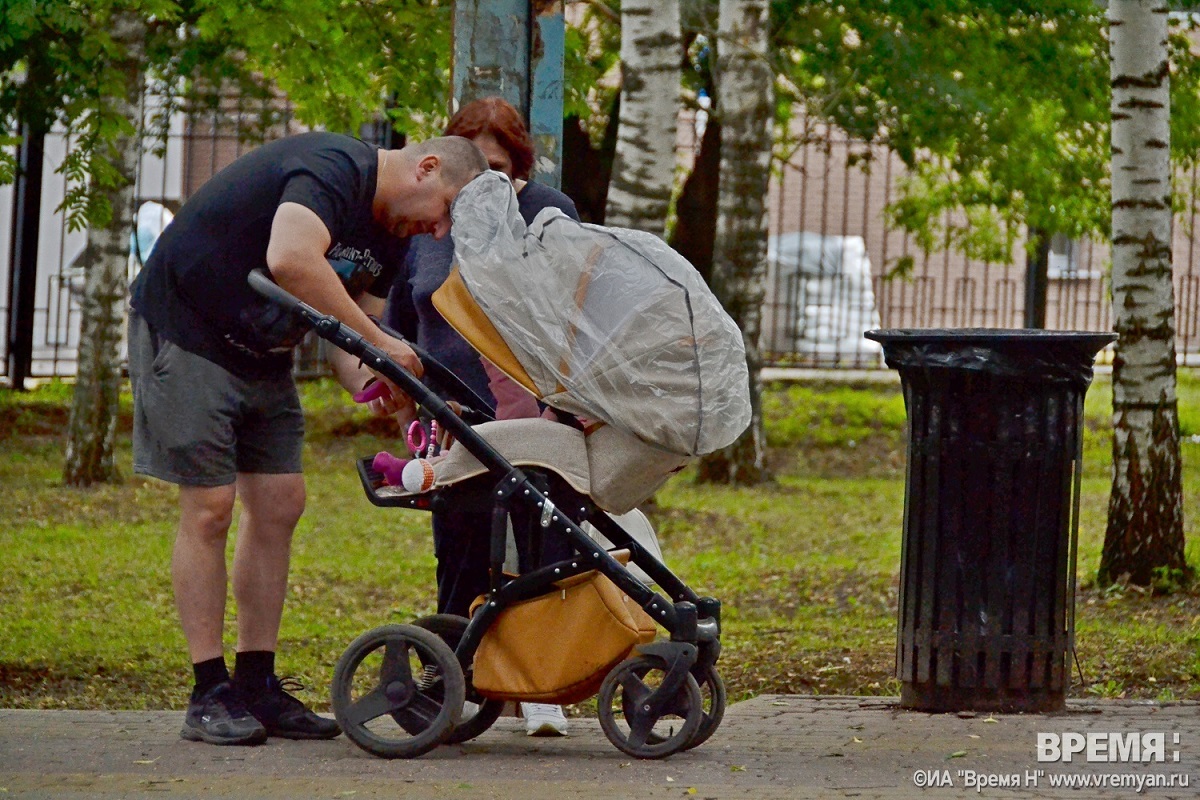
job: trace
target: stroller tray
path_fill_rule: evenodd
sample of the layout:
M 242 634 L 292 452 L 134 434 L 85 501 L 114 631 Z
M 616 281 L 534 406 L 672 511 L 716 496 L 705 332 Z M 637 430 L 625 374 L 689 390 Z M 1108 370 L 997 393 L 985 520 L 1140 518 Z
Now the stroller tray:
M 383 474 L 373 468 L 374 457 L 368 456 L 356 459 L 356 466 L 365 494 L 371 503 L 380 507 L 407 508 L 433 512 L 449 506 L 484 511 L 490 510 L 493 502 L 491 494 L 495 479 L 485 474 L 471 478 L 421 494 L 412 494 L 386 484 Z
M 373 456 L 358 458 L 356 462 L 358 472 L 365 494 L 372 504 L 382 507 L 399 507 L 426 510 L 433 508 L 438 492 L 419 494 L 405 494 L 389 492 L 383 474 L 373 468 Z

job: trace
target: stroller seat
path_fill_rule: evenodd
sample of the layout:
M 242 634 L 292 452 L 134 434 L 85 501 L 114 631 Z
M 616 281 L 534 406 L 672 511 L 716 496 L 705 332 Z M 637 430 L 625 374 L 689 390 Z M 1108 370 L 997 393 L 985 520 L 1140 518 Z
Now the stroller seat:
M 613 514 L 625 514 L 648 498 L 674 473 L 683 468 L 690 459 L 659 450 L 611 426 L 602 425 L 587 433 L 565 424 L 540 418 L 486 422 L 472 428 L 514 466 L 543 468 L 558 474 L 578 493 L 590 496 L 597 506 Z M 487 468 L 464 446 L 456 442 L 444 455 L 431 461 L 435 477 L 433 491 L 488 473 Z M 406 497 L 412 494 L 399 485 L 376 488 L 378 497 Z
M 543 468 L 557 473 L 577 492 L 590 496 L 591 488 L 584 433 L 572 427 L 546 419 L 532 418 L 487 422 L 473 427 L 494 449 L 515 466 Z M 444 454 L 431 460 L 435 477 L 432 492 L 487 473 L 487 468 L 462 443 L 456 442 Z M 402 497 L 412 495 L 400 485 L 380 487 L 376 491 L 380 497 Z

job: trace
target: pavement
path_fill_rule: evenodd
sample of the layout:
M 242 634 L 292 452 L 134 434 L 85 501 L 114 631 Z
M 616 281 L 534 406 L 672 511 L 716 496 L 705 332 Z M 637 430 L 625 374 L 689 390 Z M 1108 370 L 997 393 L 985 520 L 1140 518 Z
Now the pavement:
M 503 717 L 491 731 L 464 745 L 443 747 L 415 760 L 383 760 L 362 751 L 344 737 L 320 742 L 271 741 L 255 748 L 217 747 L 179 739 L 182 712 L 0 710 L 0 798 L 204 798 L 208 800 L 301 800 L 305 798 L 493 798 L 523 800 L 586 798 L 954 798 L 961 797 L 1052 798 L 1145 797 L 1194 799 L 1200 792 L 1200 704 L 1101 700 L 1068 702 L 1067 711 L 1051 714 L 929 714 L 902 709 L 895 698 L 764 696 L 729 706 L 721 726 L 704 746 L 657 761 L 633 760 L 610 745 L 594 719 L 572 719 L 568 738 L 527 738 L 519 720 Z M 1068 788 L 1063 783 L 1084 781 L 1091 786 Z

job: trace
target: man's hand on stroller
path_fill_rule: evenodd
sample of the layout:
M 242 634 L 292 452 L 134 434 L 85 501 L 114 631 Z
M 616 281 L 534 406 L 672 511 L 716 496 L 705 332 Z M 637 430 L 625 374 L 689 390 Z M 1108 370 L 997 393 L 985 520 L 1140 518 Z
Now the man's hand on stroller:
M 404 341 L 381 332 L 381 339 L 376 345 L 381 349 L 392 359 L 418 378 L 424 374 L 424 366 L 412 348 Z M 399 391 L 395 385 L 385 380 L 394 391 Z
M 392 381 L 379 373 L 372 370 L 376 383 L 381 385 L 377 396 L 368 400 L 368 408 L 378 416 L 395 416 L 402 425 L 406 425 L 417 416 L 415 402 Z M 411 347 L 402 340 L 383 334 L 378 346 L 394 361 L 418 377 L 424 374 L 424 367 Z

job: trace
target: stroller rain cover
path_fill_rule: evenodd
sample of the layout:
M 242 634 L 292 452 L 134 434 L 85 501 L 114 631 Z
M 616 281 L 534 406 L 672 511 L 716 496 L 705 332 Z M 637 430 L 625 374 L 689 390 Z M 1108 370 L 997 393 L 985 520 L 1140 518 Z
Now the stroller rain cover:
M 644 232 L 579 223 L 553 207 L 542 210 L 528 227 L 522 219 L 512 184 L 499 171 L 483 173 L 461 190 L 451 208 L 455 257 L 465 285 L 520 362 L 548 405 L 573 414 L 604 421 L 668 452 L 691 456 L 707 454 L 731 444 L 748 426 L 751 415 L 748 373 L 742 334 L 695 269 L 660 239 Z

